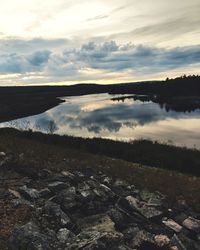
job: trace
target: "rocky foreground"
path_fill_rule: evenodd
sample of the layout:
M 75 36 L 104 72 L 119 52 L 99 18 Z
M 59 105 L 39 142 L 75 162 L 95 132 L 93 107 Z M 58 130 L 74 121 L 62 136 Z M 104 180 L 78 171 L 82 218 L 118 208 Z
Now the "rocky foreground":
M 0 155 L 0 171 L 1 175 L 0 184 L 0 212 L 1 218 L 0 233 L 0 249 L 27 250 L 79 250 L 95 250 L 99 249 L 128 250 L 130 249 L 147 250 L 159 249 L 164 250 L 196 250 L 200 249 L 200 214 L 193 212 L 187 204 L 182 200 L 173 205 L 169 205 L 166 197 L 158 192 L 153 193 L 143 190 L 138 190 L 133 183 L 127 183 L 123 180 L 119 179 L 114 179 L 101 172 L 96 173 L 95 169 L 87 168 L 84 172 L 70 171 L 54 172 L 44 168 L 39 172 L 27 167 L 13 166 L 14 162 L 11 156 L 1 152 Z M 12 226 L 7 230 L 8 224 Z M 6 218 L 9 210 L 9 218 Z

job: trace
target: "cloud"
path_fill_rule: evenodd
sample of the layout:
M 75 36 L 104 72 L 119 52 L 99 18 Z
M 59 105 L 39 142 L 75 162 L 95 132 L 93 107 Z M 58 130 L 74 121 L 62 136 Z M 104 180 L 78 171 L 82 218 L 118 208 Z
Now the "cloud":
M 38 51 L 34 53 L 28 57 L 28 61 L 34 66 L 40 66 L 48 62 L 51 52 L 47 50 L 43 51 Z
M 193 64 L 200 63 L 200 46 L 176 47 L 178 48 L 168 49 L 160 48 L 141 45 L 127 44 L 123 45 L 117 45 L 115 41 L 111 41 L 101 44 L 89 43 L 82 46 L 81 49 L 72 51 L 67 51 L 64 53 L 66 57 L 69 57 L 75 63 L 80 63 L 81 67 L 87 67 L 96 69 L 100 69 L 110 71 L 114 71 L 135 70 L 133 71 L 142 70 L 143 75 L 150 72 L 158 72 L 165 71 L 172 68 L 179 68 L 184 66 Z
M 21 73 L 21 74 L 29 72 L 41 72 L 44 66 L 48 61 L 51 53 L 52 52 L 44 50 L 46 51 L 38 51 L 34 53 L 29 55 L 17 54 L 18 53 L 5 54 L 1 55 L 0 60 L 0 73 L 3 74 L 14 74 Z
M 89 42 L 84 44 L 78 48 L 66 46 L 66 50 L 61 45 L 60 50 L 51 48 L 53 42 L 52 40 L 49 47 L 50 48 L 42 50 L 30 51 L 26 50 L 26 52 L 5 53 L 0 54 L 0 74 L 21 74 L 21 81 L 25 75 L 26 77 L 25 81 L 38 82 L 42 81 L 46 82 L 70 80 L 95 80 L 102 77 L 103 74 L 112 76 L 114 74 L 119 74 L 129 75 L 130 77 L 158 74 L 172 70 L 190 67 L 200 64 L 200 45 L 170 48 L 169 49 L 142 45 L 136 45 L 129 43 L 120 45 L 113 41 L 109 41 L 102 43 Z M 31 74 L 31 79 L 27 78 L 27 74 Z M 37 41 L 27 42 L 32 45 Z M 18 42 L 16 46 L 20 46 Z M 54 41 L 56 43 L 59 41 Z

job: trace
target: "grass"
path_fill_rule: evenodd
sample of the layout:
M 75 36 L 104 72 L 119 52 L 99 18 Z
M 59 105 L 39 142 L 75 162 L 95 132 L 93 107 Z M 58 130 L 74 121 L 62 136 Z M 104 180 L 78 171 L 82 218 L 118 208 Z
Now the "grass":
M 78 150 L 82 152 L 88 152 L 94 154 L 102 155 L 127 161 L 140 164 L 158 168 L 166 169 L 179 172 L 193 175 L 200 176 L 200 151 L 195 149 L 191 149 L 164 144 L 159 143 L 146 140 L 140 140 L 132 141 L 131 143 L 111 140 L 107 139 L 93 138 L 93 139 L 68 136 L 64 136 L 44 134 L 37 132 L 32 133 L 31 131 L 26 132 L 18 131 L 14 129 L 0 129 L 0 136 L 9 136 L 12 140 L 12 137 L 23 138 L 34 140 L 42 143 L 58 145 L 64 148 L 66 147 Z
M 151 191 L 159 191 L 167 195 L 170 202 L 174 202 L 178 200 L 185 200 L 191 206 L 197 210 L 200 211 L 199 203 L 200 205 L 200 178 L 190 175 L 183 174 L 176 171 L 148 166 L 148 167 L 142 164 L 135 163 L 121 159 L 112 158 L 102 154 L 95 153 L 86 146 L 84 147 L 84 140 L 76 149 L 75 144 L 72 148 L 71 143 L 67 142 L 67 137 L 63 143 L 63 138 L 52 135 L 44 135 L 36 133 L 31 133 L 21 132 L 11 129 L 4 129 L 0 131 L 0 151 L 11 152 L 17 154 L 24 153 L 23 160 L 22 160 L 15 165 L 17 166 L 22 165 L 31 170 L 37 171 L 46 168 L 58 172 L 64 170 L 69 170 L 73 169 L 85 171 L 88 168 L 104 172 L 110 176 L 126 179 L 130 184 L 134 184 L 138 189 L 147 189 Z M 79 138 L 72 138 L 76 141 Z M 61 138 L 61 142 L 60 140 L 54 138 Z

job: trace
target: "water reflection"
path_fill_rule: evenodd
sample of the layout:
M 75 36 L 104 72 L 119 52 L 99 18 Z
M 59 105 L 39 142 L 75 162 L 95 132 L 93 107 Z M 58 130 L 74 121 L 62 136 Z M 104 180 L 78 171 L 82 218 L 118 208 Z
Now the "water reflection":
M 70 97 L 64 98 L 66 102 L 42 114 L 21 119 L 10 122 L 0 124 L 1 127 L 6 126 L 17 127 L 23 129 L 31 129 L 49 133 L 65 134 L 70 135 L 86 137 L 100 137 L 121 140 L 131 140 L 140 138 L 144 138 L 162 141 L 172 141 L 177 144 L 192 147 L 196 144 L 200 149 L 200 137 L 199 133 L 200 123 L 200 110 L 198 109 L 192 112 L 178 112 L 171 110 L 166 111 L 163 107 L 163 110 L 158 104 L 148 101 L 135 100 L 132 98 L 123 98 L 122 101 L 113 98 L 107 94 L 101 94 L 99 95 L 95 95 L 76 97 Z

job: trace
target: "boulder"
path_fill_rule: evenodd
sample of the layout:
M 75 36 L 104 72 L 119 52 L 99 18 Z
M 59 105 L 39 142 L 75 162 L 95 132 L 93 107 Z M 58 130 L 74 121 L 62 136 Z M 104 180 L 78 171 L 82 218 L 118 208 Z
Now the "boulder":
M 39 229 L 33 222 L 30 222 L 20 227 L 16 227 L 12 233 L 11 234 L 9 241 L 13 250 L 48 250 L 52 249 L 50 246 L 51 239 L 50 239 L 45 235 L 41 233 Z

